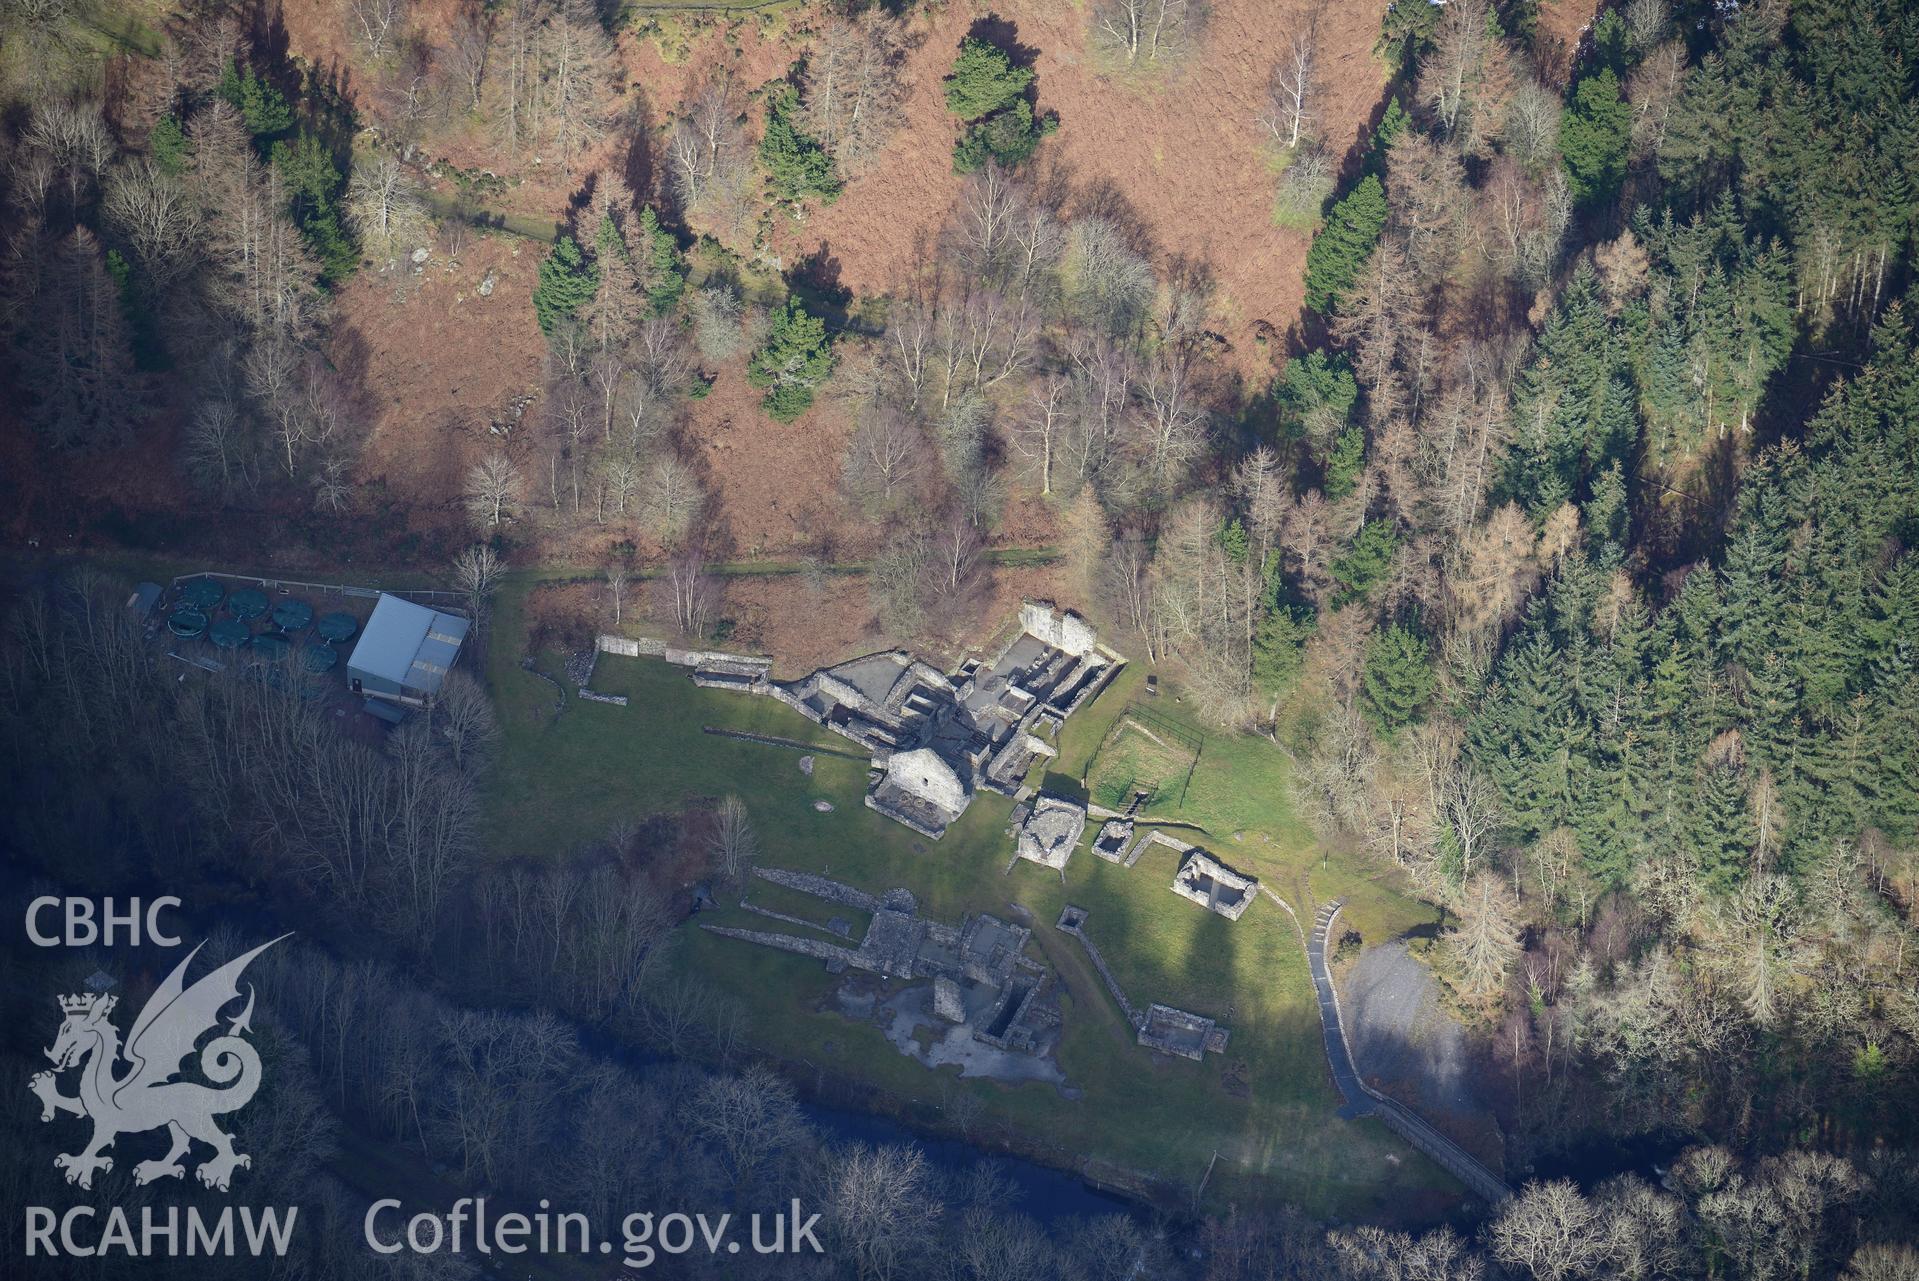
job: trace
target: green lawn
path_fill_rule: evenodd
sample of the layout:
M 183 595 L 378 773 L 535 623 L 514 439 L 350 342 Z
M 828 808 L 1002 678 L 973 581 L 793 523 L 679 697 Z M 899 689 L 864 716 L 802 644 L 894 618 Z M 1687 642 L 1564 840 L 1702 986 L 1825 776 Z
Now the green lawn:
M 1196 751 L 1192 746 L 1154 730 L 1141 715 L 1130 712 L 1118 718 L 1106 740 L 1102 743 L 1086 776 L 1086 788 L 1093 802 L 1112 809 L 1126 809 L 1139 792 L 1149 795 L 1149 805 L 1171 805 L 1183 792 L 1189 772 L 1196 764 Z
M 866 762 L 821 753 L 809 778 L 798 769 L 799 751 L 703 734 L 706 724 L 845 748 L 845 741 L 771 699 L 693 686 L 680 667 L 602 654 L 593 686 L 630 697 L 626 708 L 572 701 L 556 718 L 553 687 L 518 669 L 514 642 L 493 645 L 489 667 L 506 733 L 490 796 L 489 831 L 497 858 L 559 854 L 602 835 L 615 821 L 679 808 L 689 799 L 739 793 L 754 819 L 765 864 L 823 873 L 876 892 L 903 885 L 931 916 L 955 922 L 965 913 L 1028 914 L 1039 949 L 1059 977 L 1066 1020 L 1058 1059 L 1077 1098 L 1048 1085 L 963 1084 L 986 1105 L 976 1129 L 1067 1165 L 1086 1158 L 1191 1188 L 1219 1153 L 1207 1200 L 1283 1199 L 1327 1215 L 1380 1212 L 1449 1193 L 1448 1180 L 1375 1123 L 1338 1120 L 1299 934 L 1290 917 L 1267 900 L 1230 923 L 1171 893 L 1174 853 L 1156 844 L 1129 870 L 1080 851 L 1065 874 L 1021 862 L 1008 873 L 1010 800 L 982 793 L 940 841 L 930 841 L 864 807 Z M 1288 807 L 1285 757 L 1268 740 L 1208 735 L 1182 804 L 1154 817 L 1266 880 L 1303 911 L 1302 895 L 1347 893 L 1369 929 L 1403 930 L 1431 914 L 1338 858 L 1324 860 Z M 703 977 L 743 1005 L 763 1049 L 796 1064 L 883 1089 L 910 1115 L 933 1117 L 957 1081 L 898 1054 L 877 1027 L 840 1017 L 831 998 L 840 981 L 814 961 L 726 940 L 689 926 L 677 935 L 672 965 Z M 1159 1060 L 1140 1048 L 1076 942 L 1051 927 L 1067 901 L 1089 909 L 1087 929 L 1136 1006 L 1159 1000 L 1213 1016 L 1233 1030 L 1228 1052 L 1198 1063 Z M 1142 686 L 1143 672 L 1131 667 L 1064 728 L 1048 780 L 1083 789 L 1089 760 Z M 810 920 L 859 916 L 759 883 L 751 901 Z M 526 584 L 514 583 L 499 598 L 493 635 L 516 639 Z M 733 907 L 704 919 L 755 928 L 784 928 Z M 1150 710 L 1178 719 L 1183 711 L 1170 689 Z M 540 668 L 558 675 L 560 655 L 541 655 Z

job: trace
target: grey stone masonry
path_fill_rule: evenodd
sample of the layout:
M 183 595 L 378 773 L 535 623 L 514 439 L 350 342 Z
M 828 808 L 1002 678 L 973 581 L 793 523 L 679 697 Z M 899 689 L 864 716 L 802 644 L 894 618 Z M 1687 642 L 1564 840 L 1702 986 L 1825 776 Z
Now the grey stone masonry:
M 1202 849 L 1192 848 L 1185 856 L 1171 887 L 1177 893 L 1230 920 L 1237 920 L 1246 910 L 1258 892 L 1257 879 L 1236 871 Z
M 949 676 L 902 649 L 876 652 L 830 666 L 789 682 L 771 679 L 770 660 L 610 636 L 599 637 L 600 649 L 628 655 L 652 654 L 691 667 L 694 683 L 772 697 L 867 750 L 877 769 L 867 792 L 867 806 L 931 839 L 939 839 L 982 789 L 1016 796 L 1038 759 L 1055 755 L 1058 749 L 1041 734 L 1056 735 L 1068 714 L 1098 694 L 1124 664 L 1125 658 L 1102 644 L 1083 618 L 1045 602 L 1026 602 L 1010 639 L 991 658 L 971 657 Z
M 1126 846 L 1132 836 L 1134 828 L 1132 821 L 1116 817 L 1107 821 L 1102 827 L 1092 847 L 1094 854 L 1110 862 L 1119 863 L 1124 861 Z
M 763 866 L 755 868 L 755 875 L 767 881 L 817 897 L 870 913 L 879 911 L 883 904 L 879 897 L 853 887 L 813 873 L 797 872 Z
M 1150 1008 L 1137 1036 L 1138 1043 L 1156 1051 L 1199 1061 L 1207 1051 L 1223 1052 L 1228 1035 L 1210 1018 L 1155 1002 Z
M 1082 929 L 1087 916 L 1086 910 L 1068 905 L 1063 911 L 1056 928 L 1074 937 L 1084 950 L 1127 1020 L 1137 1030 L 1145 1027 L 1145 1016 L 1133 1006 L 1102 958 L 1097 947 Z
M 788 934 L 703 924 L 702 928 L 716 935 L 750 942 L 832 963 L 838 961 L 842 966 L 851 965 L 861 969 L 869 968 L 856 951 L 817 940 Z
M 1085 829 L 1086 812 L 1083 806 L 1063 797 L 1040 795 L 1016 812 L 1015 837 L 1016 851 L 1019 857 L 1053 868 L 1065 868 Z

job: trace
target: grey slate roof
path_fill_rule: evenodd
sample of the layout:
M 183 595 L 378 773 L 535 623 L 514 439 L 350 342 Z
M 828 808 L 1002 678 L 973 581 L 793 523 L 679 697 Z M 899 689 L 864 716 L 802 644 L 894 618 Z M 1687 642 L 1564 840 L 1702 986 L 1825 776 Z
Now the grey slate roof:
M 406 690 L 429 695 L 438 691 L 459 650 L 469 627 L 469 620 L 427 608 L 392 595 L 382 594 L 365 626 L 349 660 L 349 670 L 397 683 Z

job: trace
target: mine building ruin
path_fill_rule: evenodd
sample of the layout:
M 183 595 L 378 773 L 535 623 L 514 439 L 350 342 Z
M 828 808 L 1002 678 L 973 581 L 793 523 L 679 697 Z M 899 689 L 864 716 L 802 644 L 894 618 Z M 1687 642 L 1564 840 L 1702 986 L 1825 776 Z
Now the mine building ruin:
M 1016 808 L 1012 819 L 1018 857 L 1056 869 L 1063 869 L 1071 858 L 1084 832 L 1086 824 L 1086 808 L 1070 799 L 1054 796 L 1040 795 Z
M 1097 694 L 1124 663 L 1123 657 L 1100 643 L 1093 628 L 1077 615 L 1043 602 L 1028 602 L 1021 607 L 1016 633 L 991 659 L 970 658 L 951 675 L 904 651 L 887 651 L 849 660 L 789 682 L 773 681 L 764 670 L 724 674 L 729 686 L 778 698 L 812 720 L 856 742 L 871 754 L 874 768 L 866 802 L 871 808 L 935 840 L 961 815 L 981 788 L 1015 796 L 1036 759 L 1056 755 L 1052 740 L 1067 717 Z
M 1187 852 L 1170 887 L 1177 893 L 1230 920 L 1236 920 L 1245 912 L 1258 891 L 1258 879 L 1238 872 L 1203 850 L 1196 847 Z

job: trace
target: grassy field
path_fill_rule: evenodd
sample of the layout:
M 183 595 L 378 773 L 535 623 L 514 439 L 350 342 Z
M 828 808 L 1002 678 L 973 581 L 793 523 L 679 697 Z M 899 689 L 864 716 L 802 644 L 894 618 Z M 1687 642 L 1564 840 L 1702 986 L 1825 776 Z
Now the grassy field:
M 1189 772 L 1195 766 L 1198 746 L 1154 729 L 1144 716 L 1130 710 L 1116 720 L 1086 773 L 1085 785 L 1093 802 L 1113 809 L 1125 809 L 1139 792 L 1149 795 L 1149 803 L 1169 804 L 1183 792 Z
M 693 686 L 682 670 L 659 661 L 600 656 L 594 688 L 630 697 L 626 708 L 573 701 L 556 717 L 553 688 L 516 666 L 523 584 L 513 584 L 498 601 L 489 669 L 507 735 L 489 799 L 492 848 L 497 857 L 546 857 L 597 838 L 619 818 L 637 818 L 731 791 L 743 796 L 760 836 L 765 864 L 823 873 L 874 891 L 908 887 L 930 915 L 953 922 L 974 911 L 1028 919 L 1039 950 L 1061 979 L 1066 1023 L 1058 1056 L 1071 1091 L 1036 1082 L 1013 1088 L 929 1071 L 896 1051 L 877 1027 L 840 1017 L 831 998 L 841 981 L 815 962 L 683 928 L 671 963 L 714 984 L 744 1007 L 761 1048 L 801 1067 L 883 1090 L 913 1114 L 927 1116 L 966 1091 L 984 1105 L 974 1130 L 1068 1165 L 1085 1158 L 1194 1188 L 1218 1152 L 1207 1200 L 1283 1199 L 1328 1215 L 1388 1214 L 1442 1203 L 1452 1192 L 1448 1179 L 1372 1121 L 1342 1122 L 1325 1066 L 1301 940 L 1291 917 L 1267 901 L 1230 923 L 1169 892 L 1175 856 L 1156 845 L 1129 870 L 1080 851 L 1064 875 L 1024 862 L 1008 872 L 1010 800 L 982 793 L 940 842 L 930 841 L 864 807 L 865 761 L 818 754 L 810 777 L 799 769 L 800 752 L 703 733 L 708 724 L 841 748 L 843 741 L 773 700 Z M 1159 799 L 1151 816 L 1265 880 L 1306 913 L 1313 895 L 1346 894 L 1363 929 L 1398 933 L 1431 915 L 1336 857 L 1324 858 L 1288 808 L 1285 758 L 1265 739 L 1207 736 L 1182 802 Z M 1135 1005 L 1158 1000 L 1214 1016 L 1233 1030 L 1229 1051 L 1199 1063 L 1159 1060 L 1140 1048 L 1077 943 L 1051 927 L 1065 902 L 1089 909 L 1087 929 Z M 1144 682 L 1132 667 L 1066 726 L 1048 778 L 1084 789 L 1089 765 Z M 859 931 L 866 920 L 761 883 L 750 894 L 759 905 L 820 923 L 841 914 Z M 706 921 L 779 929 L 765 919 L 731 907 Z M 1151 710 L 1180 724 L 1183 709 L 1170 689 Z M 540 655 L 539 667 L 558 675 L 561 656 Z

